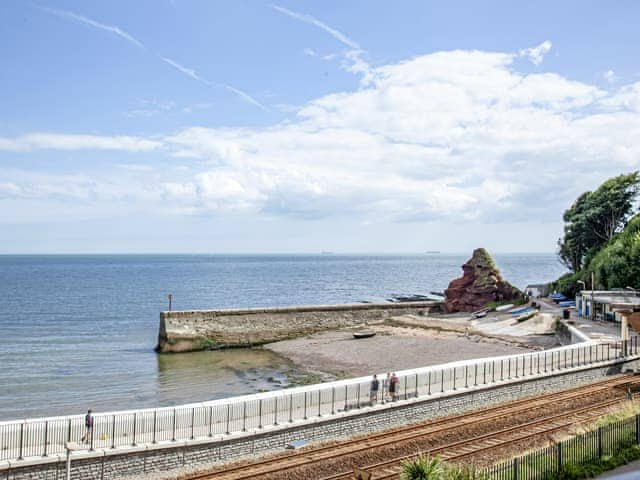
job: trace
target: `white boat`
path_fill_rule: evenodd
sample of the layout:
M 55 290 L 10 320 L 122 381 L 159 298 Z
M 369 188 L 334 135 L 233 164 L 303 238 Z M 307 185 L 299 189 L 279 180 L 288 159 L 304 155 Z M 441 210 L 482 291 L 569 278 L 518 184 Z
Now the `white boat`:
M 513 308 L 514 306 L 514 304 L 506 304 L 498 307 L 496 307 L 495 311 L 497 312 L 501 312 L 506 311 Z

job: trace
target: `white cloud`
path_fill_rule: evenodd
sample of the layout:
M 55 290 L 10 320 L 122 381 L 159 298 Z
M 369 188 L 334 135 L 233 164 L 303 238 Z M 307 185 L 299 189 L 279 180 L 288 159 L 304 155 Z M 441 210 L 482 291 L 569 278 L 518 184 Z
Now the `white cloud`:
M 609 70 L 603 74 L 603 78 L 609 83 L 613 83 L 617 82 L 618 79 L 617 76 L 613 70 Z
M 128 136 L 110 136 L 67 134 L 41 133 L 30 133 L 15 138 L 0 137 L 0 151 L 7 151 L 20 152 L 38 150 L 114 150 L 134 152 L 141 152 L 154 150 L 161 147 L 162 143 L 156 139 Z
M 292 11 L 280 6 L 271 4 L 271 8 L 283 14 L 306 23 L 313 25 L 323 30 L 337 40 L 353 49 L 359 50 L 360 48 L 358 44 L 347 36 L 346 35 L 323 22 L 310 15 Z
M 309 48 L 305 48 L 303 51 L 304 54 L 308 56 L 315 57 L 319 55 L 313 50 L 314 49 Z
M 74 20 L 97 29 L 103 30 L 116 35 L 124 39 L 128 42 L 140 48 L 145 48 L 144 44 L 130 34 L 118 27 L 101 23 L 82 15 L 73 12 L 38 6 L 39 9 L 46 12 L 59 17 Z
M 592 188 L 609 176 L 637 168 L 640 149 L 640 83 L 624 86 L 611 93 L 590 84 L 571 80 L 554 73 L 521 73 L 514 68 L 515 53 L 449 50 L 371 69 L 368 83 L 354 90 L 321 96 L 297 108 L 294 119 L 267 127 L 185 128 L 170 135 L 145 139 L 130 137 L 129 149 L 145 145 L 185 159 L 190 168 L 181 170 L 153 169 L 145 185 L 127 184 L 100 175 L 91 191 L 104 198 L 111 187 L 126 198 L 145 199 L 162 208 L 181 215 L 268 215 L 297 218 L 350 217 L 364 223 L 433 221 L 476 222 L 558 219 L 561 211 L 582 191 Z M 40 148 L 102 148 L 116 144 L 123 150 L 122 137 L 57 136 L 58 142 L 35 140 L 26 135 L 15 139 L 0 139 L 0 148 L 16 151 Z M 3 178 L 5 193 L 24 186 L 10 175 Z M 158 196 L 147 193 L 151 185 L 160 185 Z
M 545 55 L 551 50 L 552 46 L 552 41 L 546 40 L 539 45 L 535 47 L 523 49 L 519 51 L 520 56 L 524 56 L 528 58 L 533 64 L 537 66 L 541 64 L 543 60 Z

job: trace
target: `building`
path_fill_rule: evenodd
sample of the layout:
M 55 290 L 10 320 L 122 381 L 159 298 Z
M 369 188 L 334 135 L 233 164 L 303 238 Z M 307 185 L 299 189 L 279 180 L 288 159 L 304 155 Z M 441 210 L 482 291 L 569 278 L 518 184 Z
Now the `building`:
M 545 297 L 548 295 L 548 284 L 530 284 L 532 285 L 527 285 L 524 291 L 526 294 L 532 298 Z
M 599 320 L 621 322 L 622 318 L 621 311 L 631 311 L 640 310 L 640 291 L 627 289 L 623 290 L 581 290 L 576 296 L 576 309 L 579 316 Z

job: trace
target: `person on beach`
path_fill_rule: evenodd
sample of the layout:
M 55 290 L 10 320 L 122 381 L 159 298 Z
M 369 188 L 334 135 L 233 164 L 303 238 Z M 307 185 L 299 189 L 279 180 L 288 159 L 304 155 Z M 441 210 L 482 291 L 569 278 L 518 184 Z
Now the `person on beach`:
M 392 401 L 396 401 L 398 398 L 398 388 L 399 380 L 394 371 L 391 376 L 389 383 L 389 393 L 391 397 Z
M 376 374 L 374 374 L 371 383 L 370 396 L 370 400 L 372 404 L 377 402 L 379 386 L 379 381 Z
M 94 418 L 92 415 L 92 411 L 93 410 L 89 409 L 85 417 L 85 433 L 82 438 L 81 441 L 84 443 L 89 443 L 89 441 L 91 437 L 92 429 L 93 431 Z

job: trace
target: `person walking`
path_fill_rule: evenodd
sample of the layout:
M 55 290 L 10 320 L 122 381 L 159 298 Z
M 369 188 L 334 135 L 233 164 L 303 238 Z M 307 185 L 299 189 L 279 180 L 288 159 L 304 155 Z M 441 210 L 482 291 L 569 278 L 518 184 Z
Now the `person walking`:
M 379 386 L 379 381 L 376 374 L 374 374 L 371 383 L 370 394 L 370 398 L 371 404 L 373 404 L 377 402 Z
M 398 394 L 399 380 L 394 371 L 391 376 L 389 383 L 389 393 L 391 397 L 392 401 L 396 401 L 398 398 Z
M 93 428 L 94 421 L 94 417 L 92 415 L 92 411 L 93 410 L 89 409 L 85 417 L 85 432 L 81 440 L 84 443 L 89 443 L 91 436 Z

